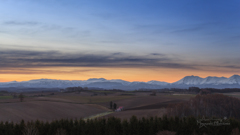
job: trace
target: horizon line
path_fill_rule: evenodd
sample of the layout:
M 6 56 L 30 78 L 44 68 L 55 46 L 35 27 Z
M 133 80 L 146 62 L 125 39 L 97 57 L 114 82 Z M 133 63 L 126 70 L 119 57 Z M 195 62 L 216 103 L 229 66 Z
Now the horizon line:
M 18 81 L 15 80 L 11 81 L 0 81 L 0 83 L 15 82 L 21 82 L 35 80 L 41 80 L 45 79 L 50 80 L 56 80 L 71 81 L 86 81 L 90 79 L 98 79 L 113 80 L 121 80 L 129 82 L 144 82 L 157 81 L 159 82 L 172 83 L 170 82 L 156 80 L 142 81 L 129 81 L 121 79 L 108 79 L 101 77 L 99 78 L 89 78 L 85 80 L 71 80 L 57 79 L 51 79 L 47 78 L 35 79 L 28 80 Z M 240 76 L 240 75 L 236 74 L 234 74 L 228 77 L 222 76 L 221 77 L 215 76 L 211 76 L 203 77 L 192 75 L 187 75 L 176 81 L 171 82 L 173 83 L 176 82 L 186 77 L 190 77 L 191 76 L 203 78 L 203 79 L 209 77 L 215 77 L 222 78 L 220 77 L 229 78 L 236 75 L 239 76 Z

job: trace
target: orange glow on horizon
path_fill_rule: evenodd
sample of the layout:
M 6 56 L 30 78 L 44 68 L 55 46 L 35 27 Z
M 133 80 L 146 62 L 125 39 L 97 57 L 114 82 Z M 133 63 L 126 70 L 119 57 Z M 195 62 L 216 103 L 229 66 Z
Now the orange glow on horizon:
M 108 80 L 113 79 L 121 79 L 123 80 L 132 82 L 133 81 L 141 81 L 145 82 L 153 80 L 160 81 L 162 81 L 172 83 L 177 81 L 183 78 L 183 77 L 193 75 L 205 78 L 205 77 L 210 76 L 214 76 L 223 77 L 221 76 L 229 77 L 233 75 L 233 73 L 223 73 L 215 72 L 217 73 L 190 70 L 164 69 L 150 68 L 148 69 L 144 68 L 140 69 L 132 68 L 88 68 L 66 68 L 60 67 L 62 68 L 58 68 L 36 69 L 29 70 L 29 69 L 18 71 L 14 70 L 15 73 L 8 72 L 4 74 L 0 74 L 0 82 L 19 81 L 28 81 L 28 80 L 45 78 L 49 79 L 68 80 L 86 80 L 90 78 L 104 78 Z
M 0 79 L 0 82 L 9 82 L 11 80 L 6 80 Z

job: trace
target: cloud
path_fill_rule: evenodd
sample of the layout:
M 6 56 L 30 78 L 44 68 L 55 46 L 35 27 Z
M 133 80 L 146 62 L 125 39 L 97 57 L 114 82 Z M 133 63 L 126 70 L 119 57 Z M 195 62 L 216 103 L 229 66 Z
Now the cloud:
M 178 33 L 189 32 L 193 32 L 202 30 L 204 27 L 200 26 L 196 26 L 196 27 L 187 28 L 175 30 L 174 29 L 173 33 Z
M 225 66 L 219 66 L 225 68 L 235 69 L 239 70 L 240 68 L 240 66 L 234 65 L 229 65 Z
M 204 22 L 206 23 L 194 24 L 190 24 L 186 26 L 182 26 L 178 28 L 173 28 L 175 29 L 171 32 L 174 33 L 188 33 L 195 32 L 204 31 L 208 31 L 213 27 L 215 27 L 219 25 L 219 23 L 217 22 Z
M 78 29 L 77 27 L 67 26 L 56 24 L 51 24 L 42 22 L 26 21 L 6 21 L 2 23 L 3 25 L 13 27 L 20 28 L 16 31 L 15 29 L 15 32 L 19 33 L 20 31 L 21 36 L 24 35 L 30 36 L 34 36 L 39 35 L 44 36 L 48 34 L 52 34 L 57 35 L 57 34 L 61 35 L 61 33 L 64 37 L 65 38 L 71 38 L 88 37 L 91 35 L 92 31 L 88 29 Z M 0 30 L 0 33 L 6 33 L 13 34 L 13 31 L 11 30 L 4 31 Z M 35 26 L 37 27 L 32 27 Z
M 158 56 L 166 56 L 164 54 L 156 53 L 152 53 L 149 55 Z
M 237 64 L 228 63 L 222 64 L 217 64 L 216 61 L 208 64 L 203 62 L 199 63 L 197 60 L 193 61 L 188 61 L 183 59 L 179 56 L 172 56 L 166 54 L 156 53 L 152 53 L 144 55 L 132 55 L 125 53 L 120 52 L 108 53 L 90 53 L 92 54 L 82 52 L 76 53 L 65 53 L 57 51 L 39 51 L 17 50 L 12 50 L 2 49 L 0 52 L 0 74 L 14 73 L 19 74 L 29 74 L 58 73 L 88 72 L 86 69 L 91 71 L 99 68 L 137 68 L 158 69 L 165 68 L 169 69 L 186 70 L 204 71 L 211 72 L 238 72 L 240 66 Z M 74 71 L 69 71 L 61 70 L 59 69 L 67 67 L 74 69 Z M 84 71 L 76 71 L 79 69 L 84 69 Z
M 66 70 L 68 71 L 59 69 L 57 70 L 53 68 L 49 69 L 30 68 L 32 69 L 28 68 L 8 68 L 6 69 L 0 70 L 0 74 L 26 74 L 24 75 L 29 74 L 50 74 L 55 73 L 59 74 L 66 73 L 79 73 L 88 72 L 92 72 L 94 71 L 95 72 L 99 70 L 95 69 L 78 69 Z
M 22 22 L 18 21 L 7 21 L 2 24 L 9 25 L 15 25 L 19 26 L 20 25 L 33 26 L 40 24 L 41 23 L 30 21 L 26 21 Z
M 196 69 L 193 66 L 176 62 L 174 58 L 168 58 L 167 56 L 159 54 L 155 54 L 138 56 L 134 56 L 127 54 L 118 52 L 114 53 L 106 54 L 97 54 L 75 53 L 76 54 L 68 53 L 64 53 L 56 51 L 47 51 L 43 52 L 39 51 L 7 50 L 0 50 L 0 69 L 17 68 L 30 68 L 53 67 L 102 67 L 117 68 L 115 67 L 124 68 L 149 68 L 153 67 L 158 68 L 169 68 L 192 69 Z

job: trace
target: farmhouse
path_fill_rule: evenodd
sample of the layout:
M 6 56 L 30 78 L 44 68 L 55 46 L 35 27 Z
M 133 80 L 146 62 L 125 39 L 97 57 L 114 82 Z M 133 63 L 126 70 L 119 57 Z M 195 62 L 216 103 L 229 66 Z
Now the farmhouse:
M 120 106 L 119 108 L 115 110 L 117 112 L 125 110 L 124 109 L 124 107 Z

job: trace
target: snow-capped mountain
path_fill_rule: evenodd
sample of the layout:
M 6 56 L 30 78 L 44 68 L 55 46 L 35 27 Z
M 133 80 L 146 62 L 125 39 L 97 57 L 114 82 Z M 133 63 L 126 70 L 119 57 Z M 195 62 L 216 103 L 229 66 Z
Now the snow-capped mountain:
M 81 87 L 91 87 L 107 89 L 115 89 L 130 90 L 134 90 L 143 88 L 148 89 L 154 89 L 163 88 L 163 86 L 165 86 L 169 83 L 156 81 L 142 82 L 130 82 L 118 79 L 109 80 L 102 78 L 91 78 L 87 80 L 72 80 L 74 81 L 66 80 L 60 80 L 44 79 L 40 79 L 27 81 L 17 82 L 18 81 L 4 83 L 0 83 L 0 87 L 8 87 L 35 88 L 59 88 L 76 87 L 80 86 Z
M 206 79 L 205 77 L 201 83 L 202 84 L 212 84 L 216 85 L 221 84 L 221 81 L 228 79 L 224 77 L 206 77 Z
M 18 88 L 59 88 L 76 87 L 80 86 L 81 87 L 92 87 L 106 89 L 119 89 L 126 90 L 147 89 L 152 89 L 173 88 L 186 88 L 196 86 L 194 87 L 207 88 L 240 88 L 240 76 L 238 75 L 234 75 L 228 78 L 224 77 L 214 77 L 208 76 L 210 77 L 203 78 L 196 76 L 187 76 L 176 82 L 172 83 L 162 82 L 153 80 L 148 82 L 130 82 L 118 79 L 109 80 L 102 78 L 91 78 L 87 80 L 61 80 L 45 79 L 41 79 L 26 81 L 18 82 L 16 81 L 0 83 L 0 88 L 7 88 L 11 87 Z
M 237 84 L 240 85 L 240 76 L 238 75 L 234 75 L 228 78 L 224 77 L 214 77 L 208 76 L 210 77 L 203 78 L 196 76 L 187 76 L 180 80 L 172 84 L 177 85 L 228 85 L 235 84 L 233 85 Z
M 148 81 L 147 84 L 159 85 L 163 85 L 164 86 L 170 84 L 166 82 L 154 81 L 156 80 L 150 80 L 152 81 Z
M 224 84 L 239 84 L 240 86 L 240 76 L 238 75 L 234 75 L 232 76 L 229 78 L 228 78 L 220 83 Z
M 197 76 L 187 76 L 182 79 L 172 84 L 179 85 L 199 85 L 203 80 L 204 79 Z
M 15 82 L 1 83 L 0 82 L 0 87 L 21 87 L 40 88 L 38 87 L 46 88 L 67 87 L 74 86 L 78 86 L 82 84 L 81 82 L 77 81 L 60 80 L 44 79 L 37 79 L 39 80 L 34 80 L 18 82 L 14 81 Z

